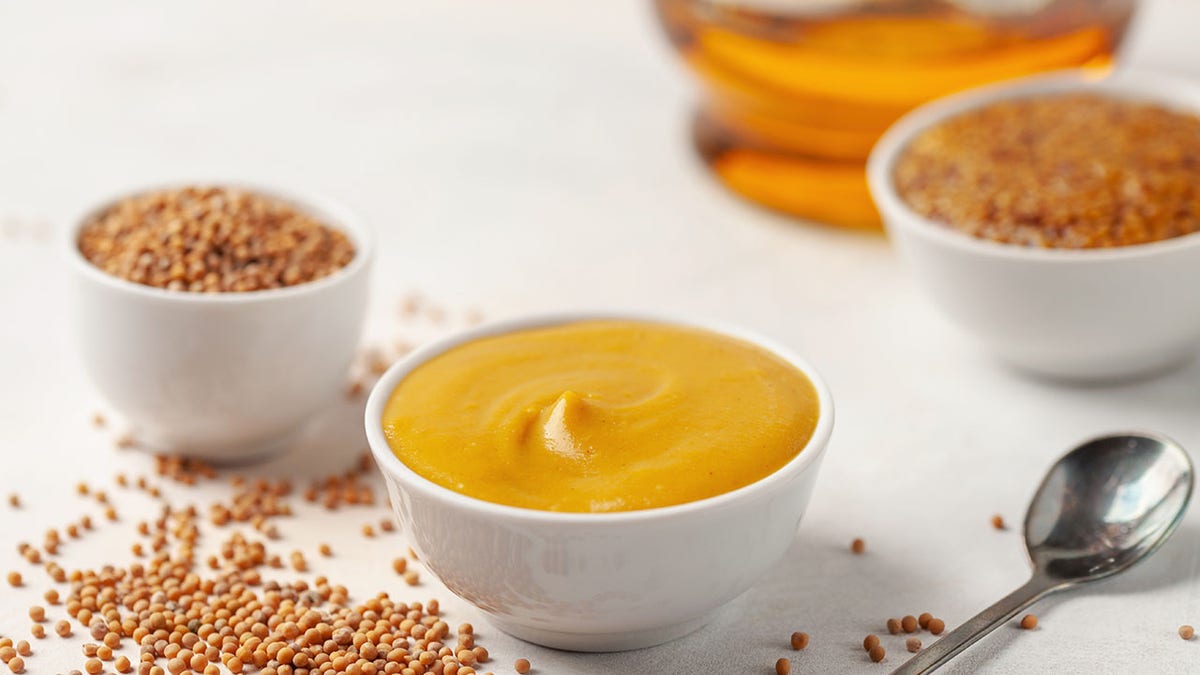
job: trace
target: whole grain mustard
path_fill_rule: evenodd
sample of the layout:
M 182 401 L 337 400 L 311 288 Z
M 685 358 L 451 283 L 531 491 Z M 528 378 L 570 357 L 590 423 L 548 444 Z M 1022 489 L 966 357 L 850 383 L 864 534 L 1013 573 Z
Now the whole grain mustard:
M 757 346 L 708 331 L 653 322 L 608 320 L 576 322 L 477 339 L 434 357 L 409 373 L 393 391 L 383 414 L 383 430 L 394 453 L 412 470 L 440 486 L 490 502 L 549 511 L 602 512 L 637 510 L 691 502 L 735 490 L 771 474 L 797 455 L 813 434 L 820 413 L 814 384 L 793 365 Z

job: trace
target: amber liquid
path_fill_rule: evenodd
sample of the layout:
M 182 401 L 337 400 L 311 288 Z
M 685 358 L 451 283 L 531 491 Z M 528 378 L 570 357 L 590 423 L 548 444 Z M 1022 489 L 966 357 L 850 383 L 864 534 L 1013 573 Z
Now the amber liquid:
M 854 2 L 757 0 L 743 3 L 708 0 L 655 0 L 658 14 L 673 44 L 702 78 L 707 95 L 693 121 L 693 141 L 702 158 L 728 187 L 761 204 L 810 219 L 850 226 L 878 227 L 878 217 L 867 192 L 864 161 L 877 137 L 904 112 L 930 99 L 983 83 L 1068 67 L 1107 67 L 1129 22 L 1135 0 L 1060 0 L 1007 2 L 1024 13 L 980 13 L 978 5 L 1005 6 L 996 0 L 865 0 Z

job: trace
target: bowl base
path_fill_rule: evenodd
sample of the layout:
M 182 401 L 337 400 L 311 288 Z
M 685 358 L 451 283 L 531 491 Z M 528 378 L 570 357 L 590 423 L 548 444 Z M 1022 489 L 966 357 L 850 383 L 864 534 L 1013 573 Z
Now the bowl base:
M 177 439 L 147 431 L 138 431 L 133 435 L 137 440 L 136 448 L 149 452 L 183 456 L 201 460 L 225 467 L 263 462 L 283 453 L 300 436 L 300 429 L 286 434 L 241 444 L 219 445 L 181 442 Z
M 543 646 L 567 651 L 586 652 L 611 652 L 632 650 L 656 646 L 679 638 L 694 632 L 710 622 L 714 615 L 710 613 L 685 622 L 657 628 L 605 633 L 587 633 L 565 632 L 533 627 L 516 623 L 494 616 L 489 616 L 490 622 L 505 633 L 522 640 Z

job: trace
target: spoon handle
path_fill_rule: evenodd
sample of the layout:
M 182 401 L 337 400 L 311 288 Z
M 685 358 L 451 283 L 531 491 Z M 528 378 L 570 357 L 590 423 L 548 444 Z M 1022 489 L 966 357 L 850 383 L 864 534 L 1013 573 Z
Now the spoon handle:
M 919 675 L 931 672 L 944 665 L 952 658 L 1038 600 L 1061 586 L 1061 582 L 1051 580 L 1036 573 L 1029 581 L 1000 600 L 950 632 L 895 670 L 891 675 Z

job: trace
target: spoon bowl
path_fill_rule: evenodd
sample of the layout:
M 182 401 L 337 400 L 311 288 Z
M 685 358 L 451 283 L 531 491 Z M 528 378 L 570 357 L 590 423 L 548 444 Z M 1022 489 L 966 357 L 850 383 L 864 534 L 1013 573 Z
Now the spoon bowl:
M 946 635 L 894 671 L 892 675 L 914 675 L 931 672 L 1041 598 L 1053 592 L 1121 573 L 1149 556 L 1167 540 L 1182 519 L 1193 492 L 1194 473 L 1190 458 L 1180 445 L 1163 436 L 1139 431 L 1101 436 L 1085 442 L 1059 459 L 1042 481 L 1028 509 L 1024 523 L 1025 544 L 1034 569 L 1028 582 Z
M 1058 460 L 1041 484 L 1030 505 L 1024 525 L 1026 546 L 1035 569 L 1049 578 L 1071 583 L 1091 581 L 1121 572 L 1148 556 L 1164 543 L 1181 520 L 1193 489 L 1192 468 L 1185 450 L 1169 439 L 1151 433 L 1108 435 L 1087 441 Z

